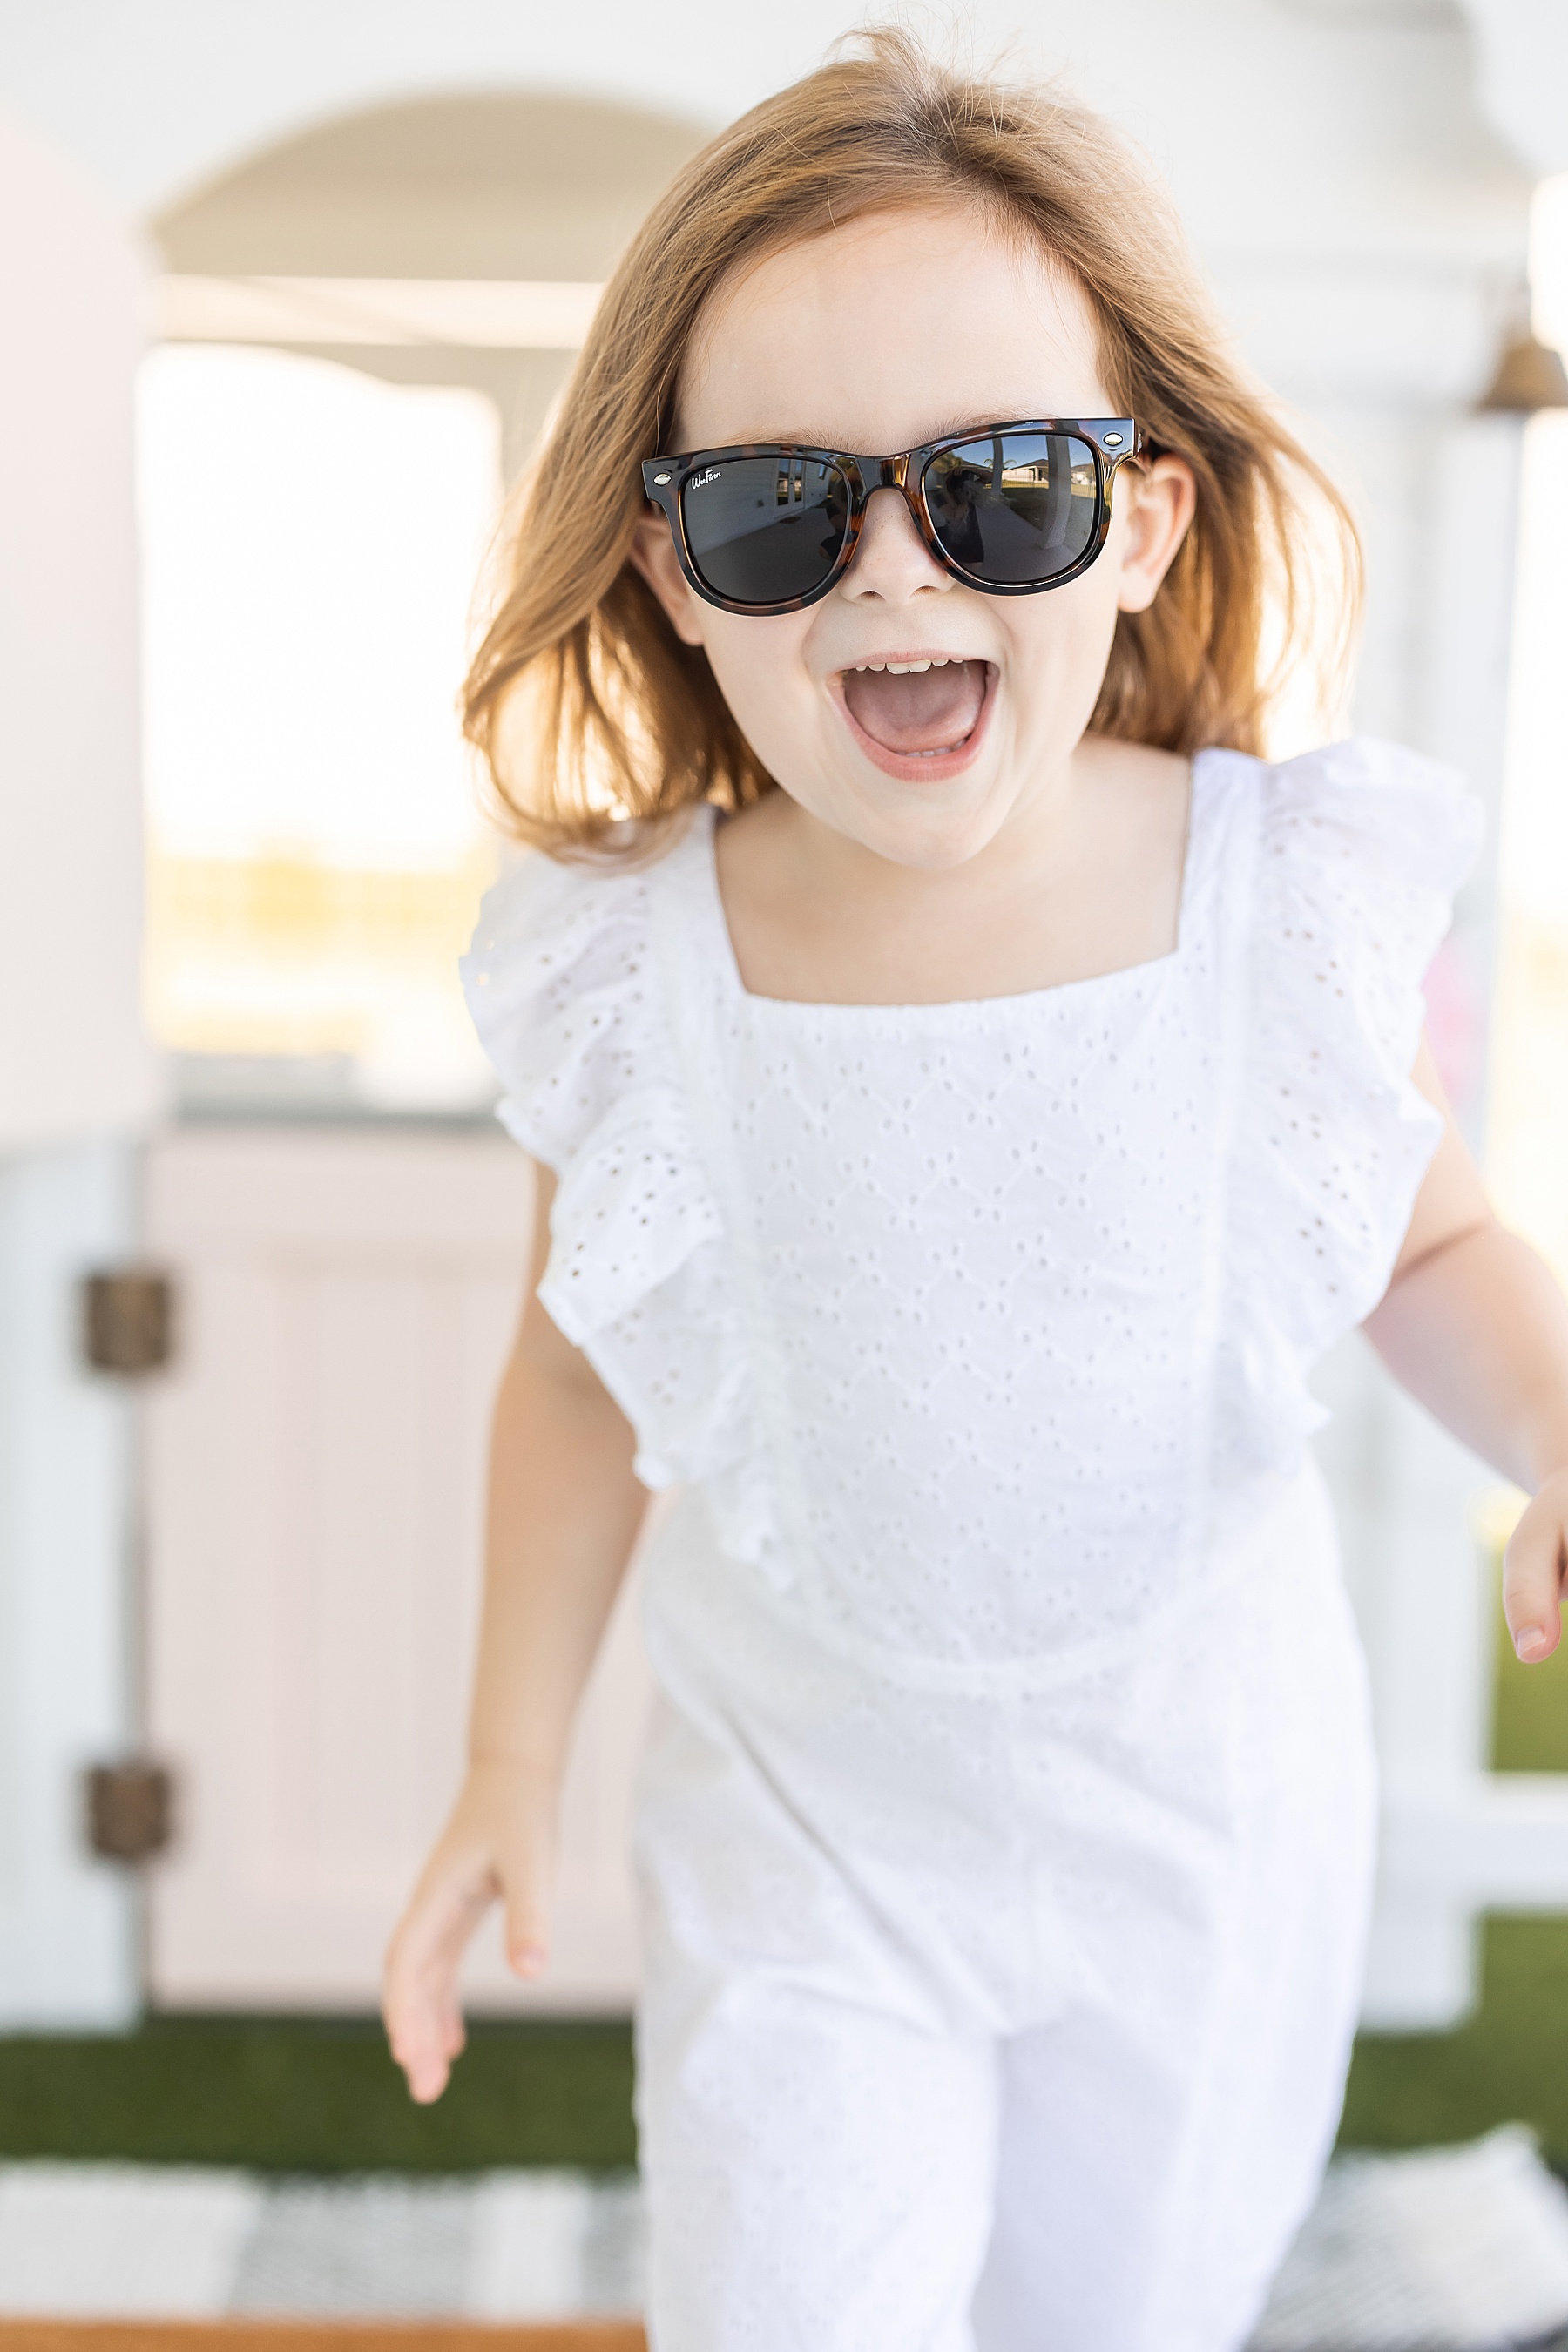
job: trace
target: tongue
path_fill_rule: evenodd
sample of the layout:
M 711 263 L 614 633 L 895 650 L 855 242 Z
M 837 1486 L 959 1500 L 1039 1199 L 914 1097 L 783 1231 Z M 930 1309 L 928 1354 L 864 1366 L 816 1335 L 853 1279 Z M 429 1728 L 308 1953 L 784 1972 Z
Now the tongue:
M 914 674 L 893 675 L 885 671 L 852 670 L 844 675 L 845 699 L 855 720 L 876 743 L 893 753 L 937 752 L 955 746 L 972 731 L 979 718 L 985 688 L 986 667 L 983 661 L 949 664 Z

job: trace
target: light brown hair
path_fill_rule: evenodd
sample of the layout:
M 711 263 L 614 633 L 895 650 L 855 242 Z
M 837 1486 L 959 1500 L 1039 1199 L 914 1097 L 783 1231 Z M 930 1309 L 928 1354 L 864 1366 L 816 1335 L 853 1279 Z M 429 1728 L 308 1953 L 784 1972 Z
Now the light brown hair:
M 510 830 L 557 854 L 597 845 L 616 815 L 658 821 L 706 798 L 736 808 L 773 785 L 725 704 L 702 650 L 681 643 L 628 554 L 644 502 L 637 461 L 668 447 L 680 367 L 714 293 L 777 250 L 875 212 L 974 204 L 1005 232 L 1031 236 L 1082 283 L 1098 322 L 1103 378 L 1117 411 L 1136 416 L 1154 446 L 1185 457 L 1196 478 L 1196 518 L 1151 608 L 1120 614 L 1092 730 L 1184 753 L 1213 743 L 1258 751 L 1269 704 L 1285 673 L 1316 654 L 1329 669 L 1344 661 L 1360 590 L 1359 545 L 1345 504 L 1228 349 L 1166 194 L 1106 121 L 1054 89 L 962 74 L 934 61 L 908 32 L 888 27 L 855 36 L 835 60 L 744 115 L 687 165 L 644 224 L 609 282 L 552 427 L 524 482 L 510 545 L 510 578 L 465 687 L 465 728 L 486 758 Z

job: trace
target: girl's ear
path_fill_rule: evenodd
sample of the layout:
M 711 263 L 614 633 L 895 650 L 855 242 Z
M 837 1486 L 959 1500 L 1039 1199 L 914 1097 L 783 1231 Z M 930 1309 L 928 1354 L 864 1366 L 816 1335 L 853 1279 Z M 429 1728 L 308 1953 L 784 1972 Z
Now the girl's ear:
M 679 638 L 694 646 L 704 642 L 702 602 L 692 592 L 682 572 L 666 516 L 650 503 L 636 526 L 630 554 L 632 563 L 652 589 Z
M 1133 491 L 1121 570 L 1118 597 L 1119 609 L 1131 612 L 1146 610 L 1152 603 L 1193 520 L 1196 504 L 1195 481 L 1190 466 L 1180 457 L 1162 454 L 1142 473 L 1123 475 Z

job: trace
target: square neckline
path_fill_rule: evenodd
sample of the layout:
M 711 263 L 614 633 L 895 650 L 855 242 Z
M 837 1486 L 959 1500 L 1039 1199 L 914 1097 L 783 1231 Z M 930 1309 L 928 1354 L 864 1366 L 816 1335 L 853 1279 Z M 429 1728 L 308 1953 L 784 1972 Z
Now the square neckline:
M 1202 816 L 1207 798 L 1207 762 L 1224 747 L 1204 746 L 1191 755 L 1188 807 L 1178 896 L 1175 942 L 1165 953 L 1107 971 L 1025 991 L 931 1001 L 883 1003 L 850 1000 L 812 1000 L 760 993 L 748 988 L 741 972 L 719 880 L 716 848 L 721 812 L 708 803 L 700 814 L 700 840 L 694 849 L 701 866 L 704 909 L 712 929 L 727 993 L 758 1019 L 808 1014 L 843 1025 L 887 1026 L 893 1021 L 971 1025 L 1015 1012 L 1081 1003 L 1087 991 L 1114 992 L 1137 982 L 1148 985 L 1177 972 L 1189 952 Z

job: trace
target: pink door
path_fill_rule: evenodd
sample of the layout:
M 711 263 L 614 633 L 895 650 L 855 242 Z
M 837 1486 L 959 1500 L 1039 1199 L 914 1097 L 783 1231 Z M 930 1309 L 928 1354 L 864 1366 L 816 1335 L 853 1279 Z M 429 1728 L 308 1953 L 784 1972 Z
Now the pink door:
M 150 1993 L 164 2006 L 365 2008 L 374 2004 L 387 1931 L 458 1778 L 479 1580 L 483 1464 L 491 1397 L 519 1308 L 532 1207 L 527 1161 L 499 1136 L 469 1131 L 214 1128 L 178 1131 L 154 1145 L 147 1170 L 146 1244 L 177 1280 L 177 1361 L 149 1400 L 147 1480 L 149 1733 L 177 1773 L 177 1843 L 151 1879 Z M 585 1705 L 565 1796 L 554 1966 L 543 1985 L 526 1991 L 505 1969 L 493 1926 L 469 1965 L 469 1992 L 479 2006 L 584 2011 L 625 2008 L 636 1981 L 636 1946 L 626 1852 L 631 1779 L 646 1709 L 646 1682 L 631 1608 L 623 1604 Z

